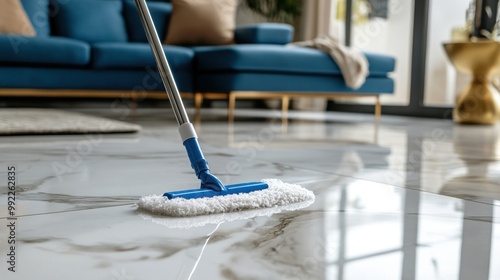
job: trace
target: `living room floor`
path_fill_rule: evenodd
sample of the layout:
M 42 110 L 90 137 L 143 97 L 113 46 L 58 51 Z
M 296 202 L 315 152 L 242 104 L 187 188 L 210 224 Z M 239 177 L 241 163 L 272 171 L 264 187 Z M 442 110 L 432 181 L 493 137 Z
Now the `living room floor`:
M 500 127 L 454 125 L 451 120 L 421 119 L 385 116 L 377 124 L 372 115 L 340 113 L 291 113 L 288 126 L 282 126 L 279 113 L 273 111 L 237 110 L 235 125 L 226 122 L 226 110 L 208 109 L 202 111 L 201 121 L 196 126 L 203 150 L 213 172 L 226 184 L 274 178 L 301 185 L 315 192 L 316 202 L 304 208 L 267 215 L 252 214 L 252 219 L 239 212 L 225 216 L 176 219 L 153 216 L 136 211 L 134 204 L 140 196 L 198 187 L 177 133 L 177 125 L 170 109 L 140 109 L 136 111 L 82 110 L 79 111 L 140 124 L 144 130 L 135 134 L 126 134 L 0 137 L 1 170 L 0 217 L 1 279 L 295 279 L 500 279 Z M 8 271 L 9 236 L 13 235 L 9 227 L 6 183 L 8 166 L 16 166 L 16 274 Z

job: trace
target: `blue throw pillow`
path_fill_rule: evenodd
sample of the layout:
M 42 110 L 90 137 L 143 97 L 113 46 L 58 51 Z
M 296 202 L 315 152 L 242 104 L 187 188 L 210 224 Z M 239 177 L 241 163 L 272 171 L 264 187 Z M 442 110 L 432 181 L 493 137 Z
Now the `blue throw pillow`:
M 55 0 L 54 6 L 56 6 L 54 31 L 56 35 L 82 40 L 90 43 L 103 42 L 124 42 L 128 41 L 125 23 L 123 16 L 123 4 L 121 0 Z
M 129 39 L 132 42 L 147 42 L 147 38 L 138 13 L 137 9 L 133 0 L 124 0 L 124 11 L 125 19 L 128 31 Z M 158 34 L 159 34 L 160 38 L 165 38 L 168 28 L 168 24 L 170 20 L 170 16 L 172 11 L 172 6 L 170 3 L 149 1 L 148 0 L 147 4 Z
M 49 7 L 49 0 L 21 0 L 21 2 L 27 15 L 31 22 L 36 32 L 37 36 L 50 36 Z

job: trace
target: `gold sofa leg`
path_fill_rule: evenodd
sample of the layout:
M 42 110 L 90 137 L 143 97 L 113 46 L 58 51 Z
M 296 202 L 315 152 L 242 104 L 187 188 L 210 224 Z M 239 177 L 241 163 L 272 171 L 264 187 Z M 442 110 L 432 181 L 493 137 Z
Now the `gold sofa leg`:
M 234 92 L 230 92 L 228 98 L 228 121 L 231 123 L 235 122 L 234 121 L 234 115 L 236 99 L 236 93 Z
M 203 99 L 204 99 L 203 93 L 197 92 L 195 93 L 194 94 L 194 101 L 195 113 L 194 120 L 195 118 L 195 123 L 199 123 L 201 120 L 201 108 L 203 103 Z
M 289 104 L 290 98 L 287 96 L 282 96 L 282 121 L 283 129 L 286 130 L 286 127 L 288 123 L 288 114 Z
M 203 102 L 204 98 L 203 93 L 197 92 L 194 95 L 194 101 L 195 111 L 196 115 L 199 115 L 201 111 L 201 109 Z
M 380 95 L 378 95 L 376 96 L 375 111 L 375 117 L 376 119 L 380 119 L 381 115 L 381 108 Z

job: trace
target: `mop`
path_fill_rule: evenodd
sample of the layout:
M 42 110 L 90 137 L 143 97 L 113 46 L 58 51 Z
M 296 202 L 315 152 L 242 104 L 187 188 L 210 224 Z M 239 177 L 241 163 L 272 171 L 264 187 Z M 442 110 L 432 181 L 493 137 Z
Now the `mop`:
M 172 229 L 188 229 L 202 227 L 209 225 L 216 225 L 228 222 L 232 222 L 252 219 L 260 217 L 269 217 L 284 212 L 296 211 L 310 206 L 315 201 L 314 200 L 309 200 L 282 206 L 278 206 L 269 208 L 261 208 L 249 210 L 233 212 L 227 212 L 215 214 L 183 217 L 165 217 L 160 215 L 156 215 L 149 212 L 141 211 L 139 215 L 142 219 Z
M 310 200 L 314 200 L 314 193 L 298 185 L 286 183 L 276 179 L 272 179 L 231 185 L 224 185 L 215 175 L 211 174 L 208 164 L 199 145 L 194 127 L 190 122 L 174 79 L 153 21 L 145 0 L 134 0 L 136 5 L 158 68 L 161 77 L 173 109 L 179 128 L 179 134 L 187 152 L 190 163 L 197 177 L 201 182 L 201 187 L 197 189 L 184 190 L 169 192 L 162 195 L 153 195 L 142 197 L 137 204 L 138 208 L 156 214 L 178 217 L 186 217 L 272 207 L 281 206 Z

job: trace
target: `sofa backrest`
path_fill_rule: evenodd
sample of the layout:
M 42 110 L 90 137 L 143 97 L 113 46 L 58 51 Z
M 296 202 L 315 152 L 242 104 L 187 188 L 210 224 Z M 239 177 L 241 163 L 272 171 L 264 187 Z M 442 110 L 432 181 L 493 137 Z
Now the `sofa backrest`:
M 20 0 L 38 36 L 48 36 L 51 34 L 49 8 L 49 0 Z
M 147 42 L 147 38 L 138 13 L 137 9 L 133 0 L 124 0 L 124 15 L 127 27 L 129 37 L 129 41 L 134 42 Z M 170 17 L 172 10 L 172 5 L 166 1 L 153 1 L 149 0 L 147 3 L 156 28 L 159 35 L 161 39 L 165 38 L 168 30 L 168 25 L 170 21 Z
M 58 11 L 53 14 L 52 34 L 58 36 L 73 38 L 91 43 L 102 42 L 128 42 L 128 36 L 123 15 L 123 0 L 52 0 L 52 5 Z
M 49 35 L 66 37 L 80 40 L 91 43 L 104 42 L 148 42 L 138 13 L 133 0 L 21 0 L 24 8 L 36 31 L 38 36 L 49 36 Z M 158 32 L 161 38 L 165 38 L 168 28 L 172 6 L 169 0 L 148 0 L 147 3 Z

